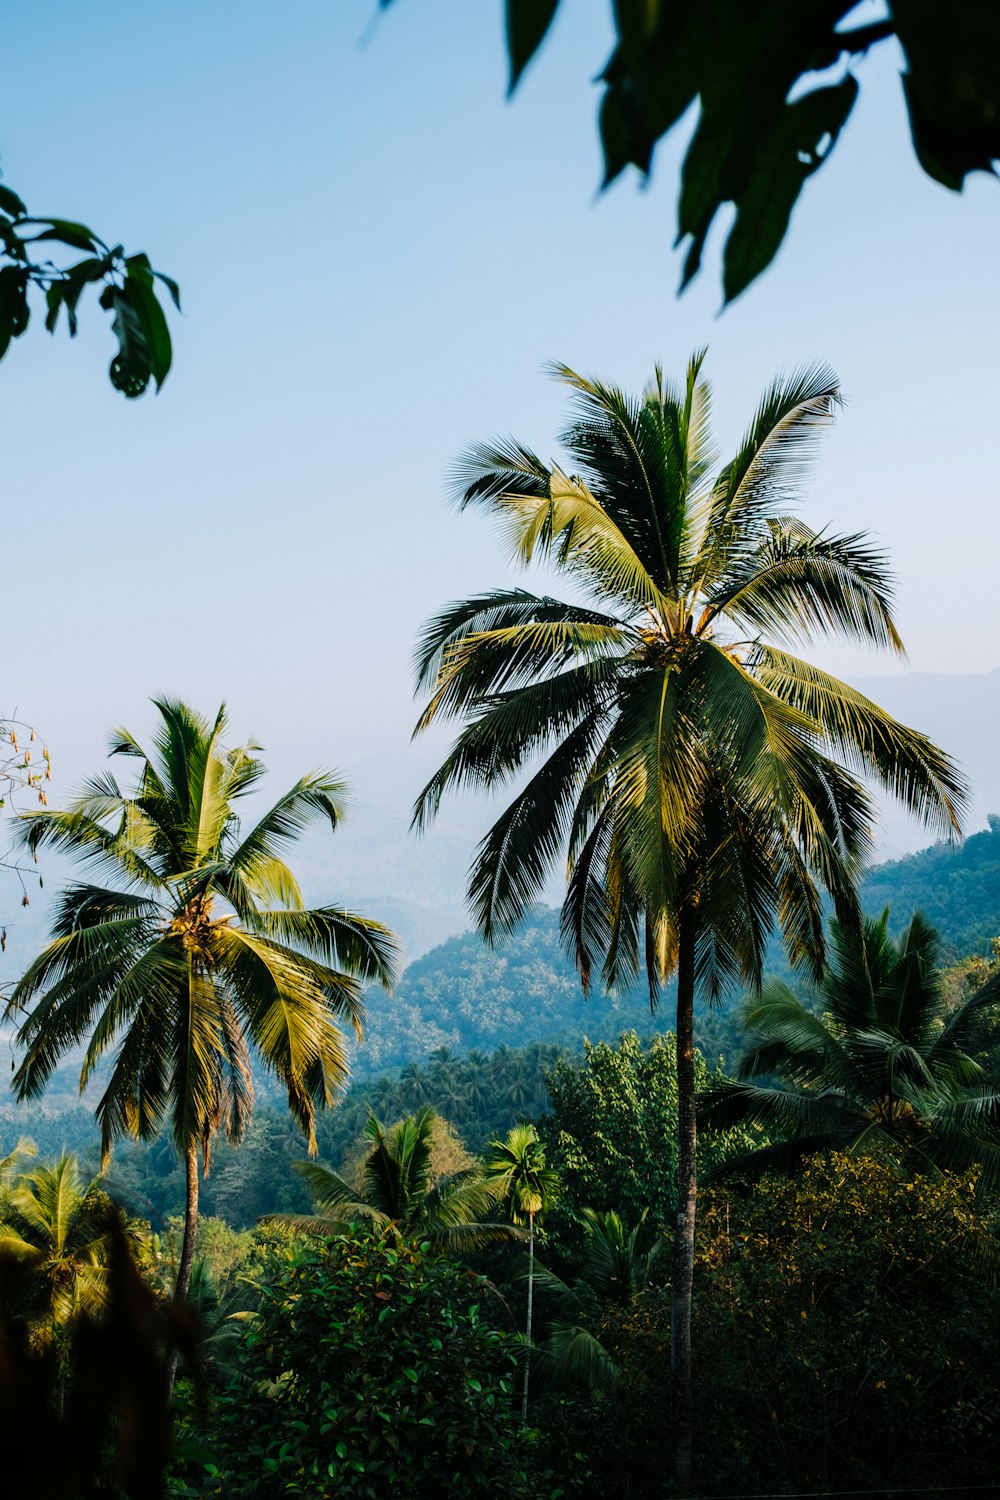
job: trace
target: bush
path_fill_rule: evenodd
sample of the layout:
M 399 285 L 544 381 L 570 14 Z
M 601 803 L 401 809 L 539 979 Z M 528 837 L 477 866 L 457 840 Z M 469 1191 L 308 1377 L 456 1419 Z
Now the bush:
M 703 1494 L 911 1489 L 929 1495 L 957 1483 L 992 1484 L 1000 1451 L 1000 1295 L 997 1288 L 997 1249 L 970 1182 L 951 1177 L 904 1181 L 882 1162 L 843 1155 L 808 1162 L 799 1178 L 766 1179 L 754 1189 L 705 1192 L 700 1215 L 694 1310 L 696 1481 Z M 598 1485 L 608 1496 L 659 1496 L 672 1469 L 669 1412 L 670 1294 L 649 1291 L 623 1310 L 608 1309 L 600 1334 L 624 1372 L 616 1392 L 553 1412 L 553 1442 L 572 1457 L 583 1434 L 615 1432 L 612 1464 L 600 1441 L 586 1452 Z
M 264 1289 L 258 1313 L 247 1328 L 238 1375 L 215 1412 L 219 1439 L 217 1493 L 250 1497 L 307 1496 L 314 1500 L 330 1497 L 421 1497 L 531 1494 L 518 1455 L 518 1431 L 512 1396 L 516 1345 L 488 1324 L 480 1307 L 489 1290 L 479 1278 L 421 1247 L 403 1243 L 390 1231 L 382 1237 L 353 1234 L 289 1248 L 282 1273 Z

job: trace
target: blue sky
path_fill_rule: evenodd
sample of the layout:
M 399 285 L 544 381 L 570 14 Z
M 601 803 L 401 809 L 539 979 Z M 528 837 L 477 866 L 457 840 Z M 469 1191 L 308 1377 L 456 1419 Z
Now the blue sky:
M 540 373 L 552 357 L 636 386 L 658 358 L 678 372 L 692 347 L 707 342 L 720 438 L 733 443 L 769 377 L 804 360 L 826 359 L 839 371 L 849 403 L 827 443 L 805 511 L 814 522 L 875 529 L 890 548 L 899 579 L 899 614 L 915 670 L 985 672 L 1000 664 L 997 642 L 996 253 L 1000 191 L 984 178 L 957 198 L 923 178 L 912 157 L 893 57 L 864 65 L 862 100 L 832 160 L 808 187 L 776 266 L 720 318 L 717 237 L 699 282 L 678 302 L 673 233 L 677 147 L 661 150 L 647 191 L 631 178 L 600 197 L 594 77 L 609 49 L 608 0 L 564 0 L 564 13 L 514 101 L 506 104 L 500 0 L 400 0 L 380 18 L 373 0 L 52 1 L 5 15 L 6 77 L 0 156 L 6 180 L 38 211 L 78 216 L 151 256 L 182 283 L 185 316 L 175 320 L 175 368 L 160 396 L 129 405 L 106 383 L 111 336 L 93 307 L 75 344 L 30 335 L 1 367 L 6 528 L 4 586 L 7 641 L 0 704 L 45 728 L 64 785 L 97 765 L 108 723 L 148 724 L 147 698 L 165 690 L 209 707 L 226 697 L 237 729 L 261 736 L 283 774 L 319 761 L 347 765 L 404 742 L 413 718 L 408 654 L 420 621 L 449 599 L 499 581 L 504 573 L 486 524 L 448 510 L 441 480 L 466 441 L 508 430 L 551 455 L 563 397 Z M 831 647 L 824 660 L 859 676 L 896 668 Z

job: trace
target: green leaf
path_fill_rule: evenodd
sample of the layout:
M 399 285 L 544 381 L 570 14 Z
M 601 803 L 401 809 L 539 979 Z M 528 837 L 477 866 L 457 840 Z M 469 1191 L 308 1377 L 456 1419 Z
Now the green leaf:
M 135 398 L 146 392 L 151 372 L 151 360 L 142 319 L 135 306 L 134 286 L 127 283 L 125 289 L 108 288 L 102 296 L 102 303 L 109 292 L 108 300 L 114 312 L 113 329 L 119 344 L 119 353 L 112 361 L 109 372 L 112 384 L 130 398 Z
M 509 94 L 514 91 L 525 68 L 534 55 L 548 31 L 559 5 L 559 0 L 506 0 L 506 32 L 510 71 Z
M 154 272 L 155 278 L 159 280 L 167 287 L 174 305 L 178 311 L 181 311 L 180 292 L 179 286 L 177 282 L 163 273 L 159 272 Z
M 15 219 L 26 217 L 27 209 L 23 202 L 14 191 L 0 184 L 0 209 Z
M 724 290 L 726 303 L 733 301 L 770 263 L 782 243 L 794 205 L 805 181 L 826 159 L 858 96 L 857 80 L 849 74 L 840 84 L 815 90 L 783 110 L 772 132 L 755 155 L 753 168 L 747 185 L 736 199 L 737 216 L 724 251 Z
M 0 269 L 0 359 L 5 354 L 12 339 L 20 336 L 28 326 L 29 310 L 27 298 L 28 272 L 17 266 Z
M 125 289 L 140 322 L 148 354 L 149 366 L 158 389 L 162 384 L 170 370 L 172 359 L 172 346 L 169 330 L 165 316 L 152 287 L 151 279 L 141 266 L 133 268 L 130 262 Z

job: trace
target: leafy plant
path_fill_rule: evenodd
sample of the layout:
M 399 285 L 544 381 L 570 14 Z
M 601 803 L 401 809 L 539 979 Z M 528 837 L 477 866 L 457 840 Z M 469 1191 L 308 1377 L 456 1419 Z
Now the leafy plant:
M 700 1483 L 712 1494 L 795 1494 L 913 1490 L 926 1496 L 993 1482 L 1000 1441 L 997 1253 L 990 1219 L 977 1204 L 974 1179 L 950 1176 L 903 1180 L 888 1162 L 840 1154 L 808 1161 L 798 1177 L 765 1177 L 753 1190 L 720 1187 L 705 1193 L 699 1218 L 697 1277 L 699 1346 L 694 1389 L 701 1420 L 695 1435 Z M 580 1494 L 652 1500 L 662 1494 L 662 1470 L 669 1461 L 671 1434 L 658 1393 L 670 1374 L 669 1296 L 652 1288 L 626 1304 L 607 1303 L 598 1329 L 601 1343 L 620 1371 L 612 1387 L 552 1410 L 553 1463 L 582 1449 L 595 1478 Z
M 721 1172 L 758 1173 L 769 1168 L 790 1168 L 821 1149 L 881 1152 L 910 1171 L 980 1169 L 982 1186 L 995 1190 L 1000 1182 L 1000 1087 L 965 1050 L 978 1024 L 988 1013 L 996 1030 L 1000 983 L 994 978 L 949 1016 L 937 963 L 937 936 L 918 913 L 897 941 L 890 936 L 888 908 L 879 919 L 866 919 L 861 935 L 844 931 L 834 922 L 831 959 L 817 997 L 824 1014 L 818 1015 L 784 985 L 771 984 L 747 1016 L 747 1027 L 755 1041 L 740 1063 L 736 1080 L 717 1080 L 703 1093 L 702 1120 L 707 1129 L 752 1123 L 783 1134 L 785 1140 L 724 1162 Z
M 507 1206 L 513 1223 L 517 1225 L 528 1224 L 527 1304 L 525 1337 L 527 1345 L 522 1386 L 522 1422 L 527 1423 L 528 1410 L 535 1260 L 535 1220 L 542 1219 L 558 1193 L 558 1176 L 546 1163 L 545 1148 L 533 1123 L 521 1123 L 512 1127 L 504 1139 L 492 1141 L 484 1168 L 485 1180 Z
M 411 1241 L 428 1243 L 438 1250 L 474 1248 L 490 1242 L 514 1237 L 508 1225 L 489 1221 L 499 1194 L 476 1166 L 432 1180 L 435 1113 L 426 1108 L 387 1131 L 372 1113 L 364 1130 L 371 1146 L 362 1166 L 360 1190 L 323 1163 L 303 1161 L 294 1164 L 316 1198 L 317 1214 L 274 1216 L 273 1221 L 299 1231 L 314 1234 L 339 1234 L 351 1223 L 361 1222 L 380 1232 L 390 1230 Z
M 551 1106 L 539 1123 L 548 1158 L 561 1178 L 561 1199 L 551 1228 L 563 1259 L 585 1251 L 577 1217 L 585 1210 L 619 1214 L 630 1224 L 646 1213 L 656 1230 L 671 1226 L 677 1209 L 676 1163 L 677 1115 L 676 1041 L 672 1034 L 656 1036 L 645 1045 L 634 1031 L 622 1037 L 617 1045 L 586 1043 L 583 1060 L 561 1059 L 549 1075 Z M 743 1129 L 698 1140 L 700 1170 L 761 1143 L 761 1133 Z M 712 1076 L 700 1052 L 695 1055 L 696 1088 L 704 1091 Z
M 210 1492 L 267 1499 L 299 1494 L 318 1500 L 398 1494 L 428 1500 L 443 1496 L 535 1496 L 523 1469 L 511 1399 L 515 1354 L 511 1340 L 491 1326 L 483 1307 L 491 1294 L 483 1281 L 430 1251 L 393 1235 L 347 1234 L 292 1250 L 282 1273 L 263 1287 L 259 1315 L 246 1329 L 238 1379 L 218 1408 L 219 1456 Z
M 118 349 L 109 369 L 111 384 L 130 399 L 143 395 L 151 379 L 159 390 L 172 364 L 172 343 L 168 323 L 157 294 L 157 283 L 164 287 L 178 311 L 181 297 L 175 280 L 154 269 L 145 253 L 127 255 L 121 245 L 109 246 L 84 225 L 67 219 L 32 216 L 17 193 L 0 183 L 0 360 L 13 342 L 27 331 L 31 315 L 30 289 L 42 291 L 46 306 L 45 328 L 54 333 L 63 312 L 70 336 L 76 336 L 81 298 L 89 288 L 99 289 L 99 305 L 110 314 Z M 63 252 L 83 252 L 84 258 L 65 265 L 48 258 L 55 246 Z

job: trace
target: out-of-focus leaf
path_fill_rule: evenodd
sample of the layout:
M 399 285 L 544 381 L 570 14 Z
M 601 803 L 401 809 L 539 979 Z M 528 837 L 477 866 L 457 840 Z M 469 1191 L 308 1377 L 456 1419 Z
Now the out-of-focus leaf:
M 0 185 L 0 209 L 15 219 L 23 217 L 27 211 L 23 202 L 15 192 L 4 186 Z
M 71 221 L 58 219 L 44 219 L 30 222 L 44 224 L 49 226 L 39 232 L 23 236 L 25 243 L 36 243 L 46 241 L 54 241 L 68 245 L 72 248 L 95 254 L 104 248 L 102 244 L 86 226 Z
M 795 202 L 807 178 L 819 167 L 834 144 L 858 94 L 858 84 L 850 74 L 840 84 L 814 91 L 784 109 L 770 138 L 755 157 L 753 171 L 747 186 L 736 200 L 737 216 L 725 246 L 723 283 L 726 302 L 734 300 L 768 266 L 782 243 Z
M 171 340 L 166 318 L 153 290 L 151 276 L 144 276 L 140 270 L 139 274 L 130 273 L 125 290 L 140 322 L 147 351 L 150 370 L 158 389 L 166 377 L 171 366 L 172 352 Z
M 600 77 L 605 90 L 599 109 L 605 188 L 630 164 L 648 176 L 656 146 L 698 102 L 701 116 L 683 165 L 677 242 L 689 239 L 682 288 L 699 270 L 703 248 L 716 214 L 727 202 L 737 205 L 737 221 L 723 257 L 726 301 L 739 294 L 771 261 L 787 230 L 790 215 L 804 181 L 828 156 L 857 91 L 850 72 L 854 62 L 885 41 L 896 39 L 905 56 L 903 83 L 916 154 L 926 173 L 951 189 L 960 189 L 970 171 L 992 171 L 1000 158 L 1000 4 L 993 0 L 890 0 L 887 16 L 852 25 L 857 0 L 704 0 L 684 8 L 658 0 L 612 0 L 616 45 Z M 513 88 L 558 11 L 558 0 L 506 0 L 508 54 Z M 828 89 L 811 89 L 820 100 L 804 108 L 803 86 L 846 61 L 847 74 Z M 828 148 L 819 150 L 807 126 L 810 109 L 830 111 Z
M 112 384 L 126 396 L 134 398 L 144 393 L 151 374 L 151 361 L 142 321 L 131 299 L 130 290 L 127 285 L 125 290 L 113 289 L 109 300 L 114 312 L 113 329 L 119 344 L 119 353 L 111 362 L 109 373 Z
M 20 336 L 28 326 L 29 312 L 27 301 L 28 273 L 21 268 L 13 266 L 0 270 L 0 359 L 6 353 L 12 339 Z
M 525 68 L 539 47 L 549 28 L 559 4 L 559 0 L 506 0 L 506 32 L 510 71 L 509 91 L 513 92 Z

